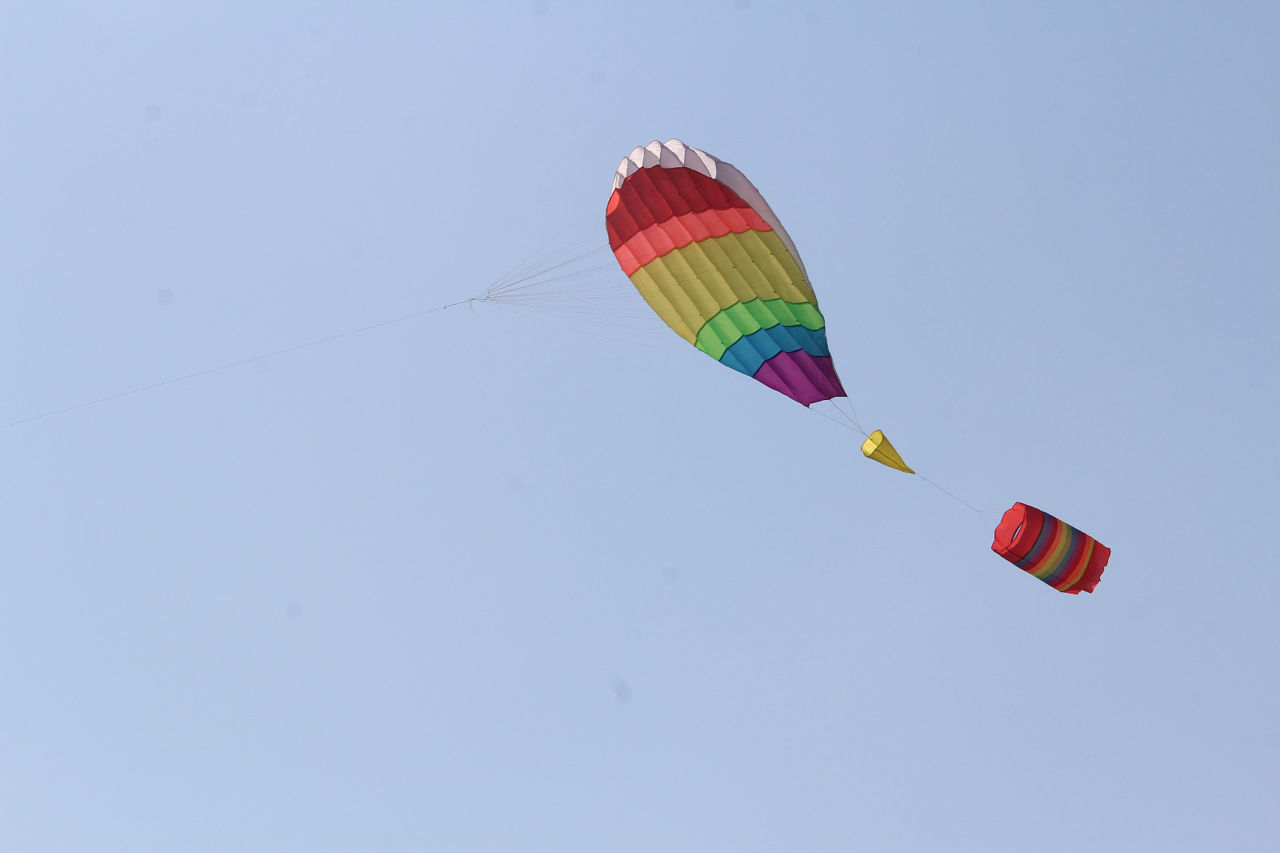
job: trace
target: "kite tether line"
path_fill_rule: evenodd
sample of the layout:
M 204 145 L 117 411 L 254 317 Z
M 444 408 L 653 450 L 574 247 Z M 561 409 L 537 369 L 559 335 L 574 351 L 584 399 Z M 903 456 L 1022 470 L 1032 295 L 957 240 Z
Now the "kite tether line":
M 160 388 L 250 364 L 262 360 L 308 348 L 377 329 L 415 319 L 452 308 L 485 300 L 487 295 L 480 295 L 433 308 L 370 324 L 357 328 L 317 338 L 282 348 L 136 387 L 0 424 L 0 429 L 5 429 Z
M 453 308 L 480 303 L 494 303 L 516 307 L 533 306 L 541 299 L 552 301 L 570 291 L 578 297 L 577 289 L 599 277 L 600 266 L 583 267 L 586 262 L 606 248 L 594 236 L 590 241 L 581 237 L 565 240 L 564 244 L 544 246 L 491 284 L 485 291 L 469 298 L 365 325 L 195 371 L 1 423 L 0 430 L 6 429 L 236 368 L 266 359 L 290 353 L 416 319 Z

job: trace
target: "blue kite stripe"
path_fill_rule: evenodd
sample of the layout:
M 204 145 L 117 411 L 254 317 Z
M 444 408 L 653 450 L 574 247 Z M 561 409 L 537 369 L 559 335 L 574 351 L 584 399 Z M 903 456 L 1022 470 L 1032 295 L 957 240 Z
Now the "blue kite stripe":
M 814 357 L 830 357 L 824 329 L 812 330 L 800 325 L 779 325 L 761 329 L 741 338 L 726 350 L 720 359 L 721 363 L 750 376 L 754 376 L 762 364 L 780 353 L 802 350 Z

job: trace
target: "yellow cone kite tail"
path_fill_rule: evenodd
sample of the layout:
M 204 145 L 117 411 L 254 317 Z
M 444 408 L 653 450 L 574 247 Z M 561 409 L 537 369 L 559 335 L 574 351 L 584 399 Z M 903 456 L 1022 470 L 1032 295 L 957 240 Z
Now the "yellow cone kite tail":
M 882 431 L 878 429 L 871 433 L 862 446 L 862 452 L 868 458 L 879 462 L 889 467 L 911 474 L 916 472 L 906 464 L 902 458 Z

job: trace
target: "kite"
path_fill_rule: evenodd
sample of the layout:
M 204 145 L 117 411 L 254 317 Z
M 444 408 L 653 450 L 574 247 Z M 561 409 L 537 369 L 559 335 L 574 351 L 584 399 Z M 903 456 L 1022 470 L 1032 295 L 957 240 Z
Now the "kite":
M 823 315 L 793 243 L 757 189 L 735 168 L 677 140 L 637 148 L 620 164 L 605 215 L 611 248 L 621 267 L 650 306 L 677 334 L 716 360 L 806 405 L 845 395 L 828 349 Z
M 828 347 L 825 319 L 794 242 L 755 186 L 736 167 L 674 138 L 637 147 L 619 163 L 606 209 L 608 242 L 620 267 L 656 314 L 681 337 L 715 360 L 806 406 L 847 396 Z M 1109 559 L 1110 549 L 1054 516 L 1017 502 L 1004 515 L 995 532 L 993 551 L 1058 590 L 1066 593 L 1093 592 Z M 862 451 L 866 457 L 903 473 L 915 474 L 880 429 L 865 435 Z
M 651 308 L 677 334 L 714 359 L 807 406 L 846 395 L 828 347 L 825 320 L 795 245 L 759 191 L 737 168 L 705 152 L 673 139 L 635 148 L 618 166 L 605 215 L 610 246 L 618 263 Z M 914 473 L 878 429 L 862 448 L 866 456 L 903 472 Z
M 1092 537 L 1051 515 L 1021 502 L 1016 502 L 1004 514 L 995 530 L 992 550 L 1010 562 L 1054 588 L 1065 593 L 1093 592 L 1109 560 L 1111 550 Z

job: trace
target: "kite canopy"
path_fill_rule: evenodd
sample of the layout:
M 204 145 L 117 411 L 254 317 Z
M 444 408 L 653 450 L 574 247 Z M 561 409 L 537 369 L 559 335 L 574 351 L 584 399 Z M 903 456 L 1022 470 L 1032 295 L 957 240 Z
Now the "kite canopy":
M 1106 567 L 1111 551 L 1092 537 L 1049 514 L 1028 505 L 1018 502 L 1005 512 L 995 531 L 992 550 L 1010 562 L 1060 591 L 1073 594 L 1083 591 L 1092 593 Z
M 792 241 L 759 192 L 735 167 L 673 138 L 634 149 L 617 170 L 605 217 L 610 245 L 620 266 L 653 310 L 681 337 L 722 363 L 751 377 L 805 405 L 845 395 L 828 349 L 823 315 Z

